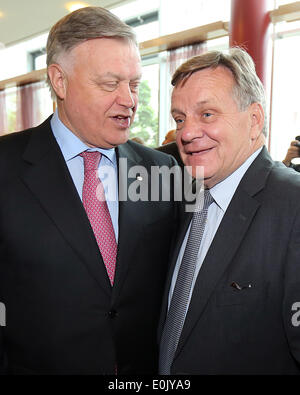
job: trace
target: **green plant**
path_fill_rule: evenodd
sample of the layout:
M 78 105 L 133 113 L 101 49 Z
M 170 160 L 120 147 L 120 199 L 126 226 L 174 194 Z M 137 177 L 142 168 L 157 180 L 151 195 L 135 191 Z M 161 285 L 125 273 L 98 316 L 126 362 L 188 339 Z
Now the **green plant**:
M 154 110 L 151 106 L 150 102 L 151 98 L 151 89 L 148 81 L 145 80 L 141 82 L 139 90 L 139 103 L 137 112 L 135 116 L 135 120 L 133 124 L 131 129 L 130 138 L 137 137 L 141 138 L 147 146 L 152 147 L 156 147 L 158 143 L 158 118 Z

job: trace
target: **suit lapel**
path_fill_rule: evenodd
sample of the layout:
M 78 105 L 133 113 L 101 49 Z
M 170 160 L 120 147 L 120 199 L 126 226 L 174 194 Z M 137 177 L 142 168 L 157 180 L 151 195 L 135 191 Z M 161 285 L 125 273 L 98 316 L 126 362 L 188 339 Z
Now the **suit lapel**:
M 262 151 L 249 168 L 236 191 L 228 208 L 222 220 L 217 232 L 205 258 L 196 281 L 188 312 L 175 356 L 179 353 L 190 333 L 199 319 L 212 293 L 223 274 L 230 264 L 235 254 L 243 240 L 256 212 L 260 205 L 260 201 L 254 196 L 264 188 L 268 176 L 273 163 L 267 152 L 265 146 Z
M 128 177 L 128 173 L 132 167 L 137 166 L 143 160 L 132 148 L 129 144 L 122 144 L 117 149 L 119 180 L 119 234 L 117 260 L 115 279 L 113 290 L 112 302 L 113 304 L 120 293 L 126 277 L 129 266 L 136 249 L 140 247 L 137 242 L 137 235 L 140 235 L 143 230 L 143 219 L 138 217 L 139 209 L 139 205 L 144 203 L 139 201 L 133 202 L 127 196 L 129 185 L 137 180 L 137 179 Z M 141 183 L 148 182 L 144 178 Z
M 81 201 L 67 167 L 58 145 L 52 133 L 50 125 L 49 119 L 33 131 L 28 145 L 23 155 L 24 163 L 21 174 L 22 180 L 39 202 L 43 209 L 51 219 L 66 241 L 76 253 L 86 266 L 89 272 L 103 289 L 109 294 L 111 294 L 111 288 L 104 264 L 101 256 L 92 230 Z
M 160 320 L 158 328 L 159 337 L 161 335 L 168 308 L 169 293 L 172 280 L 173 274 L 181 247 L 192 218 L 192 213 L 186 213 L 184 208 L 186 204 L 182 203 L 180 210 L 180 216 L 179 220 L 180 228 L 176 235 L 176 239 L 173 244 L 173 251 L 167 276 L 162 305 L 161 312 Z

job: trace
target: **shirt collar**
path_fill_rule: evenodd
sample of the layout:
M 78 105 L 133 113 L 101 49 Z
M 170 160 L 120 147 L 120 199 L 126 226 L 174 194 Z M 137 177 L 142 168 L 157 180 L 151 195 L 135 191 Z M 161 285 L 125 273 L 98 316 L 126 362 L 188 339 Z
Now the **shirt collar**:
M 210 189 L 210 192 L 216 203 L 221 209 L 225 212 L 241 180 L 245 173 L 261 151 L 263 147 L 261 147 L 252 154 L 242 165 L 229 176 L 225 179 Z
M 66 162 L 72 159 L 77 156 L 84 151 L 88 150 L 91 151 L 97 151 L 99 152 L 109 159 L 112 164 L 116 166 L 116 153 L 114 148 L 110 149 L 92 148 L 83 143 L 74 133 L 63 124 L 59 118 L 58 111 L 56 110 L 52 117 L 51 122 L 51 127 L 54 135 L 61 150 L 63 155 Z

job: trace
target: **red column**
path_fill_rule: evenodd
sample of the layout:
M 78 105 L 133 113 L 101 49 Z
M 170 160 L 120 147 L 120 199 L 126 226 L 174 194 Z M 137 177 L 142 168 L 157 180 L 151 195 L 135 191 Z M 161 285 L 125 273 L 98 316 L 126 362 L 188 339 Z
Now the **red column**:
M 268 29 L 270 25 L 269 8 L 268 9 L 269 0 L 231 0 L 230 40 L 230 47 L 235 46 L 243 47 L 252 57 L 256 65 L 256 70 L 258 75 L 265 86 L 267 85 L 266 76 L 268 38 L 269 38 Z

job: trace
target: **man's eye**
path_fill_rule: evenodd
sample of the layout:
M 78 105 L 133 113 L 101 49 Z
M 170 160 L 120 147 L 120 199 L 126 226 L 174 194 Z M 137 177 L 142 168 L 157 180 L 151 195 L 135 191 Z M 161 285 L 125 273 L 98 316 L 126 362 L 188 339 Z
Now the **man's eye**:
M 177 130 L 178 130 L 183 126 L 184 120 L 182 118 L 178 118 L 173 120 L 175 121 Z
M 203 117 L 206 118 L 208 118 L 212 116 L 213 114 L 208 112 L 204 112 L 206 113 L 203 113 Z
M 139 91 L 139 83 L 133 83 L 135 84 L 130 84 L 130 88 L 131 92 L 136 93 Z
M 115 90 L 118 86 L 118 83 L 116 82 L 107 82 L 102 84 L 103 89 L 110 91 L 111 91 Z

